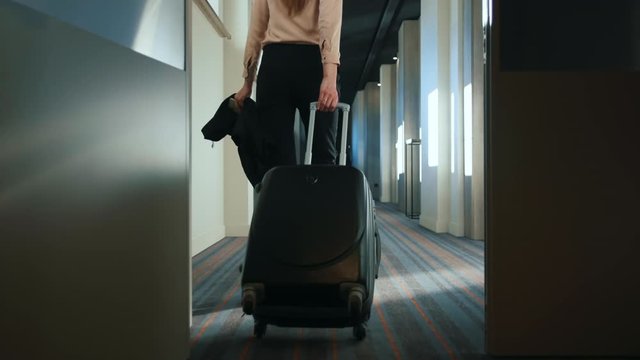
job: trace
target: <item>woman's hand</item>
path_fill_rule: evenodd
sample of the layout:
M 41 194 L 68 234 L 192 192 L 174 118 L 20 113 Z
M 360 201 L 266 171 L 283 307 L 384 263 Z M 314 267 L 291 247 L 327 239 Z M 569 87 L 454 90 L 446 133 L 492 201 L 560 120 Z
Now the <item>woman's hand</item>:
M 323 78 L 320 87 L 318 102 L 318 110 L 331 112 L 335 111 L 338 102 L 337 81 L 337 64 L 330 64 L 328 63 L 323 65 Z
M 251 95 L 252 91 L 253 82 L 248 80 L 246 80 L 242 88 L 238 91 L 235 93 L 234 98 L 239 107 L 242 108 L 244 104 L 244 100 Z

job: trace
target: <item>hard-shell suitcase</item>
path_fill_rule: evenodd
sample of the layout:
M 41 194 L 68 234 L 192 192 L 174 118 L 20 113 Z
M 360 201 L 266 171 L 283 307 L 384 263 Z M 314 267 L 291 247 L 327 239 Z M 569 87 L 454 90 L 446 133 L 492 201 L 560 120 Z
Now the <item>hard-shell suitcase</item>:
M 242 305 L 244 313 L 255 316 L 254 335 L 259 338 L 265 334 L 267 325 L 305 327 L 353 327 L 354 336 L 361 341 L 366 335 L 365 323 L 369 319 L 380 258 L 380 242 L 376 226 L 374 202 L 364 173 L 346 165 L 346 145 L 349 105 L 338 104 L 343 113 L 340 165 L 311 165 L 311 152 L 316 110 L 316 103 L 312 103 L 305 160 L 305 165 L 276 167 L 270 170 L 257 188 L 258 196 L 251 224 L 242 276 Z

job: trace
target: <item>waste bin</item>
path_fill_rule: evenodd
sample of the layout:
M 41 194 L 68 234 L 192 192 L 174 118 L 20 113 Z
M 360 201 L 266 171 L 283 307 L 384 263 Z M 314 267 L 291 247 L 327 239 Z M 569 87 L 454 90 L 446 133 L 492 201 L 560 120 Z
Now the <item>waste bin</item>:
M 405 147 L 405 213 L 407 217 L 414 219 L 420 218 L 420 169 L 421 163 L 420 159 L 421 151 L 421 139 L 407 139 Z

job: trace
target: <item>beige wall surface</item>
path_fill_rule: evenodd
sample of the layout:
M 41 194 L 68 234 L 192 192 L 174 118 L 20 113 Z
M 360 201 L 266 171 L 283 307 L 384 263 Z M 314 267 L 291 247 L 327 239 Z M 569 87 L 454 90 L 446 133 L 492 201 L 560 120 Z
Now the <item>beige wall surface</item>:
M 640 356 L 640 281 L 637 258 L 640 253 L 640 233 L 637 226 L 640 198 L 640 170 L 637 164 L 640 151 L 637 128 L 640 117 L 640 72 L 605 69 L 590 71 L 502 71 L 500 61 L 500 1 L 494 0 L 491 58 L 491 105 L 488 125 L 487 210 L 487 322 L 488 352 L 495 355 L 564 356 Z
M 200 8 L 194 5 L 191 9 L 192 16 L 191 91 L 191 140 L 191 227 L 192 255 L 197 254 L 225 237 L 224 214 L 224 147 L 223 143 L 212 144 L 209 140 L 205 140 L 201 132 L 202 127 L 209 121 L 225 97 L 223 90 L 224 70 L 223 44 L 225 40 L 219 36 L 202 12 Z

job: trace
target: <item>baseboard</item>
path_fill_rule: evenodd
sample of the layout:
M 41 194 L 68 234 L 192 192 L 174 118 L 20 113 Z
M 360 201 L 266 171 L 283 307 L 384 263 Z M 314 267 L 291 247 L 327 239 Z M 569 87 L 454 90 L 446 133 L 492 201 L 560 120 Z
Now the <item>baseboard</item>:
M 419 220 L 420 225 L 421 225 L 428 229 L 437 233 L 440 233 L 447 232 L 447 224 L 443 221 L 429 216 L 421 215 L 420 219 Z
M 455 222 L 450 222 L 448 226 L 448 232 L 453 235 L 457 237 L 461 237 L 465 235 L 464 232 L 464 224 L 460 224 Z
M 244 237 L 248 236 L 249 232 L 250 225 L 233 225 L 229 226 L 226 226 L 226 236 L 235 236 Z
M 208 248 L 221 240 L 225 237 L 225 226 L 217 226 L 210 231 L 199 235 L 192 238 L 191 243 L 191 251 L 193 257 Z

